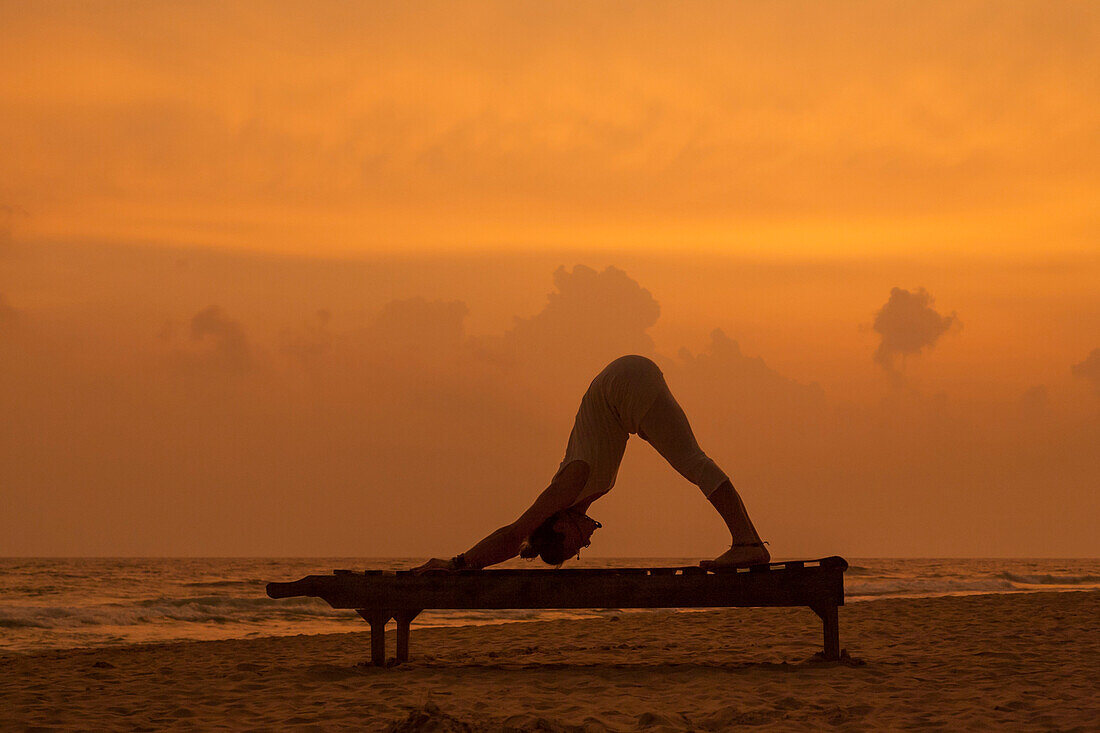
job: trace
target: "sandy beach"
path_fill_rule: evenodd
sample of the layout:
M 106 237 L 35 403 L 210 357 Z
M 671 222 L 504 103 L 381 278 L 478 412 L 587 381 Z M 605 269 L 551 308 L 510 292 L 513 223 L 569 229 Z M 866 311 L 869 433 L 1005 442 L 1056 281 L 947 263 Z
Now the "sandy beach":
M 858 662 L 837 664 L 815 661 L 821 627 L 809 609 L 737 609 L 688 613 L 627 613 L 611 618 L 413 630 L 410 663 L 389 669 L 365 666 L 369 636 L 359 633 L 70 650 L 4 657 L 0 666 L 0 728 L 153 730 L 167 728 L 223 729 L 508 730 L 722 730 L 744 725 L 779 730 L 814 728 L 894 728 L 1098 730 L 1100 709 L 1094 670 L 1100 669 L 1100 592 L 1069 592 L 886 600 L 850 604 L 841 610 L 842 643 Z

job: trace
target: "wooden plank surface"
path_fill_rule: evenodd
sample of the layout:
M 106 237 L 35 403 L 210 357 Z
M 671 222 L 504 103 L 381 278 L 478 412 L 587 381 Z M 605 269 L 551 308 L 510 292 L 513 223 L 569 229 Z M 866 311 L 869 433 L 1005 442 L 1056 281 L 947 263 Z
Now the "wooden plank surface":
M 410 571 L 337 571 L 330 575 L 311 575 L 294 582 L 267 584 L 269 597 L 315 596 L 323 599 L 335 608 L 384 609 L 646 608 L 753 606 L 802 606 L 843 605 L 843 573 L 848 564 L 840 557 L 764 565 L 738 572 L 707 572 L 697 567 L 518 570 L 476 570 L 436 574 L 415 574 Z

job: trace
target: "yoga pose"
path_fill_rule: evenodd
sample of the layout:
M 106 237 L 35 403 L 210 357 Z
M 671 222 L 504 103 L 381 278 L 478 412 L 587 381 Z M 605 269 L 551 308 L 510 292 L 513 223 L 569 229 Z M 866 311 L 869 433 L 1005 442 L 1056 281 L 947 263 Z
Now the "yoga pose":
M 770 556 L 753 525 L 743 503 L 726 474 L 699 448 L 686 416 L 671 393 L 658 366 L 646 357 L 633 355 L 616 358 L 593 379 L 580 404 L 564 458 L 550 484 L 516 521 L 497 530 L 468 550 L 450 559 L 433 558 L 416 570 L 483 568 L 519 556 L 527 558 L 540 557 L 549 564 L 559 565 L 589 545 L 592 533 L 602 525 L 585 515 L 589 505 L 613 487 L 629 435 L 634 433 L 651 444 L 679 473 L 698 487 L 724 520 L 731 534 L 731 548 L 715 559 L 699 562 L 707 569 L 741 567 L 770 562 Z

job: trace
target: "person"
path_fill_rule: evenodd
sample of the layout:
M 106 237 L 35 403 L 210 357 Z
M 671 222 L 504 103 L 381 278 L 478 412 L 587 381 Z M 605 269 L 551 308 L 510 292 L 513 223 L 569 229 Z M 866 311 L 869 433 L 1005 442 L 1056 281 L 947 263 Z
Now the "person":
M 744 504 L 727 475 L 700 449 L 684 411 L 673 397 L 657 364 L 644 356 L 630 355 L 613 360 L 593 379 L 580 404 L 563 459 L 550 484 L 516 521 L 491 533 L 468 550 L 450 559 L 432 558 L 415 571 L 479 569 L 519 556 L 527 558 L 540 557 L 550 565 L 559 565 L 588 546 L 599 523 L 587 516 L 589 506 L 613 487 L 629 436 L 634 433 L 651 444 L 680 474 L 697 486 L 721 516 L 731 535 L 731 548 L 714 559 L 700 562 L 700 567 L 715 570 L 743 567 L 770 562 L 770 554 L 749 517 Z

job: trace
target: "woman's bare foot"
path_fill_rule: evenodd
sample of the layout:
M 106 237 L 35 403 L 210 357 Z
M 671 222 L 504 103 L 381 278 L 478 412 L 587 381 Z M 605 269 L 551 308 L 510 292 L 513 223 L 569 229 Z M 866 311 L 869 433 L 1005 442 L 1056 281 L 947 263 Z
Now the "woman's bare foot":
M 763 544 L 747 546 L 734 546 L 713 560 L 706 560 L 700 561 L 699 566 L 706 570 L 713 571 L 740 568 L 769 563 L 771 558 L 770 554 Z

